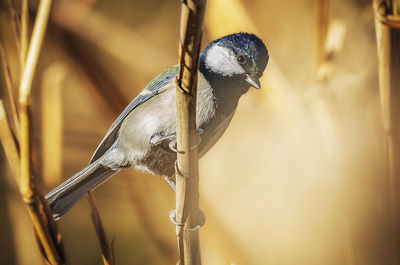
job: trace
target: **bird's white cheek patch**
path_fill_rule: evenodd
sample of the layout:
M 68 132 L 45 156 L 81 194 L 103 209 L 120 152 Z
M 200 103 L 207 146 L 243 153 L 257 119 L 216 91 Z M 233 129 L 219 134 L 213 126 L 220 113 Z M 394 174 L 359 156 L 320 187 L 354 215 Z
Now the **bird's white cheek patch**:
M 205 64 L 206 68 L 221 75 L 226 76 L 232 76 L 238 74 L 242 74 L 246 72 L 244 70 L 237 61 L 234 53 L 227 48 L 216 45 L 212 46 L 207 52 L 205 59 Z

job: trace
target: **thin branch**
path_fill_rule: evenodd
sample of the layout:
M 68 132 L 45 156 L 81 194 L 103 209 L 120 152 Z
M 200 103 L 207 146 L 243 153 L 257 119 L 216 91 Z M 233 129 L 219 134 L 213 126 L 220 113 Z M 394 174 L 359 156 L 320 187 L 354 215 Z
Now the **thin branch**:
M 20 23 L 16 9 L 14 0 L 8 0 L 9 5 L 9 9 L 12 22 L 13 29 L 13 33 L 15 38 L 16 45 L 18 53 L 20 52 Z
M 31 139 L 32 132 L 31 105 L 30 101 L 32 84 L 45 33 L 52 2 L 51 0 L 42 0 L 39 5 L 38 11 L 27 56 L 26 63 L 22 75 L 20 85 L 20 115 L 21 133 L 20 148 L 21 176 L 19 186 L 20 192 L 28 208 L 38 243 L 41 251 L 49 264 L 64 264 L 64 255 L 61 237 L 57 232 L 54 220 L 47 204 L 43 197 L 37 189 L 33 175 Z
M 52 0 L 43 0 L 40 2 L 39 9 L 37 15 L 27 56 L 26 64 L 23 70 L 20 87 L 20 96 L 19 100 L 21 105 L 29 105 L 32 83 L 41 49 L 46 29 L 50 11 L 52 3 Z
M 198 136 L 196 124 L 197 73 L 199 64 L 199 55 L 206 0 L 194 0 L 190 1 L 183 1 L 182 5 L 180 39 L 179 55 L 180 59 L 179 66 L 179 73 L 176 82 L 177 133 L 177 147 L 181 152 L 177 153 L 176 176 L 176 222 L 183 225 L 177 225 L 177 235 L 180 261 L 180 265 L 201 265 L 199 238 L 198 230 L 188 230 L 197 226 L 201 221 L 199 206 L 198 189 L 199 176 L 198 173 L 198 161 L 197 152 Z
M 88 192 L 88 200 L 90 205 L 91 211 L 91 215 L 92 219 L 101 248 L 102 252 L 102 256 L 104 265 L 114 265 L 113 246 L 114 239 L 111 244 L 111 245 L 108 243 L 103 226 L 100 216 L 92 196 L 90 192 Z
M 397 253 L 400 246 L 400 230 L 399 228 L 400 222 L 400 149 L 399 128 L 400 124 L 400 78 L 399 74 L 400 64 L 400 52 L 399 48 L 400 42 L 400 26 L 399 17 L 392 17 L 388 11 L 395 6 L 387 4 L 393 1 L 374 0 L 375 21 L 377 42 L 379 65 L 379 82 L 383 124 L 385 129 L 387 164 L 387 175 L 389 186 L 392 226 L 392 243 L 393 251 Z
M 0 50 L 1 64 L 2 70 L 4 74 L 5 86 L 5 91 L 7 99 L 11 112 L 11 117 L 9 117 L 11 120 L 12 124 L 14 127 L 14 135 L 17 139 L 18 141 L 20 134 L 20 129 L 17 106 L 13 88 L 11 75 L 9 65 L 7 61 L 6 54 L 4 49 L 4 45 L 1 39 L 0 40 Z
M 21 132 L 21 170 L 22 176 L 20 190 L 21 188 L 21 194 L 29 201 L 34 197 L 33 192 L 34 181 L 32 177 L 31 151 L 30 132 L 31 128 L 30 109 L 30 100 L 32 83 L 36 68 L 44 36 L 51 5 L 51 0 L 42 0 L 40 4 L 34 29 L 32 41 L 30 45 L 26 66 L 24 68 L 22 75 L 19 89 L 20 93 L 19 101 L 21 108 L 20 116 Z
M 26 56 L 26 55 L 28 47 L 29 37 L 29 19 L 28 4 L 28 0 L 22 0 L 21 13 L 21 30 L 20 35 L 21 33 L 20 40 L 20 60 L 21 68 L 22 70 L 25 64 Z
M 18 147 L 14 138 L 7 118 L 4 104 L 2 100 L 0 100 L 0 137 L 4 150 L 12 171 L 18 183 L 19 182 L 20 172 L 20 166 L 19 168 L 20 161 L 19 156 Z

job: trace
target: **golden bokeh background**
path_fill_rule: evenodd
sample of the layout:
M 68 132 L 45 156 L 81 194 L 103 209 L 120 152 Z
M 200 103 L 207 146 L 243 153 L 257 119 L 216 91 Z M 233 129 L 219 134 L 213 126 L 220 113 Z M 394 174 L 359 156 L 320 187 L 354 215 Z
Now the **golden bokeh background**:
M 344 265 L 393 264 L 388 200 L 389 183 L 385 171 L 384 138 L 379 99 L 377 56 L 372 3 L 366 0 L 331 0 L 327 9 L 326 40 L 319 48 L 317 42 L 322 26 L 317 23 L 316 0 L 209 0 L 205 19 L 203 46 L 215 38 L 238 31 L 255 32 L 263 39 L 269 49 L 271 60 L 262 79 L 262 90 L 251 89 L 241 100 L 232 123 L 220 141 L 200 161 L 200 205 L 207 217 L 207 223 L 200 231 L 203 264 Z M 127 1 L 85 0 L 57 0 L 54 4 L 33 87 L 34 159 L 36 177 L 44 194 L 85 166 L 111 123 L 123 109 L 145 86 L 153 77 L 177 63 L 180 2 L 168 0 Z M 175 264 L 177 259 L 175 228 L 167 216 L 175 206 L 175 196 L 161 178 L 130 169 L 119 173 L 93 193 L 109 240 L 113 239 L 116 264 Z M 0 256 L 5 258 L 0 264 L 16 264 L 27 265 L 44 263 L 37 248 L 29 218 L 6 161 L 3 156 L 0 189 Z M 88 202 L 84 199 L 57 223 L 63 239 L 68 264 L 101 264 L 101 252 L 91 220 Z M 0 3 L 0 31 L 15 86 L 20 71 L 9 9 L 9 0 Z M 32 20 L 38 1 L 30 1 Z M 315 59 L 323 48 L 323 62 Z

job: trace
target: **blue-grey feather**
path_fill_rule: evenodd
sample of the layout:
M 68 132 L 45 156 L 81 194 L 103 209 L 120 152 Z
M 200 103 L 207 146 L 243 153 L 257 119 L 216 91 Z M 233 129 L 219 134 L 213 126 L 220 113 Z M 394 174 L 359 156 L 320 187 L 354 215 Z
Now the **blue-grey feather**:
M 160 94 L 165 91 L 165 85 L 169 83 L 171 79 L 175 78 L 178 72 L 178 66 L 173 66 L 162 73 L 149 82 L 148 85 L 144 88 L 143 92 L 136 97 L 131 102 L 117 118 L 113 123 L 100 143 L 96 149 L 90 161 L 90 164 L 98 159 L 114 144 L 116 139 L 118 135 L 118 131 L 122 123 L 129 114 L 136 108 L 150 99 Z

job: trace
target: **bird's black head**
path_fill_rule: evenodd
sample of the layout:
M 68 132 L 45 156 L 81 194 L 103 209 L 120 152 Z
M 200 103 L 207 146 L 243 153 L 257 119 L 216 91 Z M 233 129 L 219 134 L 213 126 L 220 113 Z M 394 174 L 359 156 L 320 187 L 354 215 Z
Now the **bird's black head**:
M 237 33 L 222 37 L 210 43 L 201 55 L 202 63 L 206 69 L 212 73 L 227 77 L 237 77 L 239 76 L 249 84 L 258 89 L 260 88 L 259 78 L 261 77 L 268 62 L 269 57 L 267 49 L 262 40 L 253 34 L 245 33 Z

